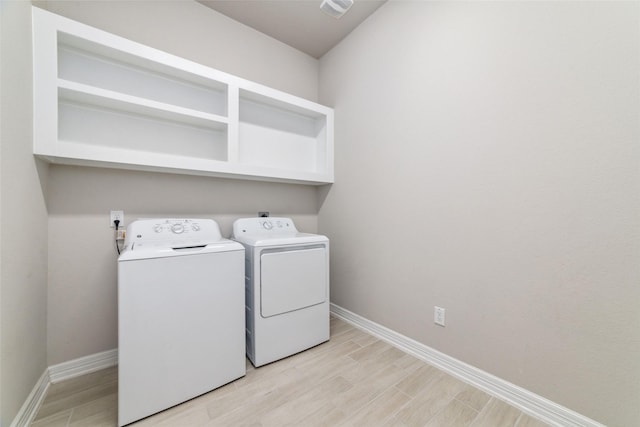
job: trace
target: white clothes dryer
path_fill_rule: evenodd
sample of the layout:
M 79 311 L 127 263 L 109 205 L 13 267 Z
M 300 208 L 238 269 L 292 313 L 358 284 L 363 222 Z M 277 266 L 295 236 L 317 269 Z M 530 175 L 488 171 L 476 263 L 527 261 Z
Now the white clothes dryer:
M 256 367 L 287 357 L 329 340 L 329 239 L 325 236 L 298 232 L 291 218 L 244 218 L 236 220 L 233 225 L 233 239 L 245 246 L 246 344 L 247 356 Z
M 244 248 L 236 242 L 222 238 L 217 222 L 209 219 L 150 219 L 134 221 L 127 228 L 125 247 L 118 260 L 118 333 L 119 355 L 118 386 L 118 425 L 122 426 L 153 414 L 212 390 L 245 375 L 246 365 L 244 337 Z

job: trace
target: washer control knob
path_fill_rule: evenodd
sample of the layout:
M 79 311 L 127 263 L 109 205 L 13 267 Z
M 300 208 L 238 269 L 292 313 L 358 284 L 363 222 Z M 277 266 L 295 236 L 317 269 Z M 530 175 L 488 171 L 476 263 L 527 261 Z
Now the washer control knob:
M 262 224 L 264 229 L 269 230 L 271 230 L 273 228 L 273 224 L 272 223 L 268 221 L 264 221 Z
M 161 224 L 156 224 L 153 228 L 153 230 L 157 233 L 158 233 L 162 232 L 163 228 Z
M 178 224 L 173 224 L 171 227 L 171 231 L 176 234 L 180 234 L 184 232 L 184 227 L 182 224 L 176 223 Z
M 200 225 L 196 223 L 192 224 L 192 230 L 195 231 L 199 231 L 200 229 Z

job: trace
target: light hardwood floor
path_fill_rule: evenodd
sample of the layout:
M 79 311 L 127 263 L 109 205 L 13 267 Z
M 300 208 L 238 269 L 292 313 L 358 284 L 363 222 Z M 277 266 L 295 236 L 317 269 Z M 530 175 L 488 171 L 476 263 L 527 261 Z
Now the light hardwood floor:
M 336 318 L 331 318 L 331 341 L 291 357 L 256 369 L 248 361 L 246 376 L 220 388 L 130 425 L 135 427 L 158 426 L 310 426 L 405 426 L 540 427 L 546 425 L 511 406 L 459 380 Z M 52 385 L 31 427 L 115 426 L 117 421 L 117 368 L 114 367 Z

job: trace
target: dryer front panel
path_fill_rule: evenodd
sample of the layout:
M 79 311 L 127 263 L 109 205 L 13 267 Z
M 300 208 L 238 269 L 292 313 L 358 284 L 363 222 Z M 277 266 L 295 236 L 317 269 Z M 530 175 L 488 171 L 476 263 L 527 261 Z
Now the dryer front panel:
M 260 258 L 261 280 L 261 316 L 265 318 L 301 309 L 325 302 L 327 298 L 328 286 L 327 251 L 325 246 L 315 246 L 293 250 L 262 251 Z

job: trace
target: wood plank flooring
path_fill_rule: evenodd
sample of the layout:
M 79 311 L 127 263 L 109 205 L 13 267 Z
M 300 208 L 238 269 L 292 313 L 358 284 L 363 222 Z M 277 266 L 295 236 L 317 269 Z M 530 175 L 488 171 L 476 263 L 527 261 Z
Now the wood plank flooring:
M 211 392 L 132 424 L 136 427 L 159 426 L 252 426 L 259 427 L 282 426 L 362 426 L 401 427 L 414 426 L 443 427 L 541 427 L 546 425 L 511 406 L 417 359 L 337 318 L 331 318 L 331 341 L 280 361 L 255 369 L 248 361 L 246 376 Z M 113 426 L 117 425 L 117 366 L 52 385 L 31 427 L 48 427 Z

